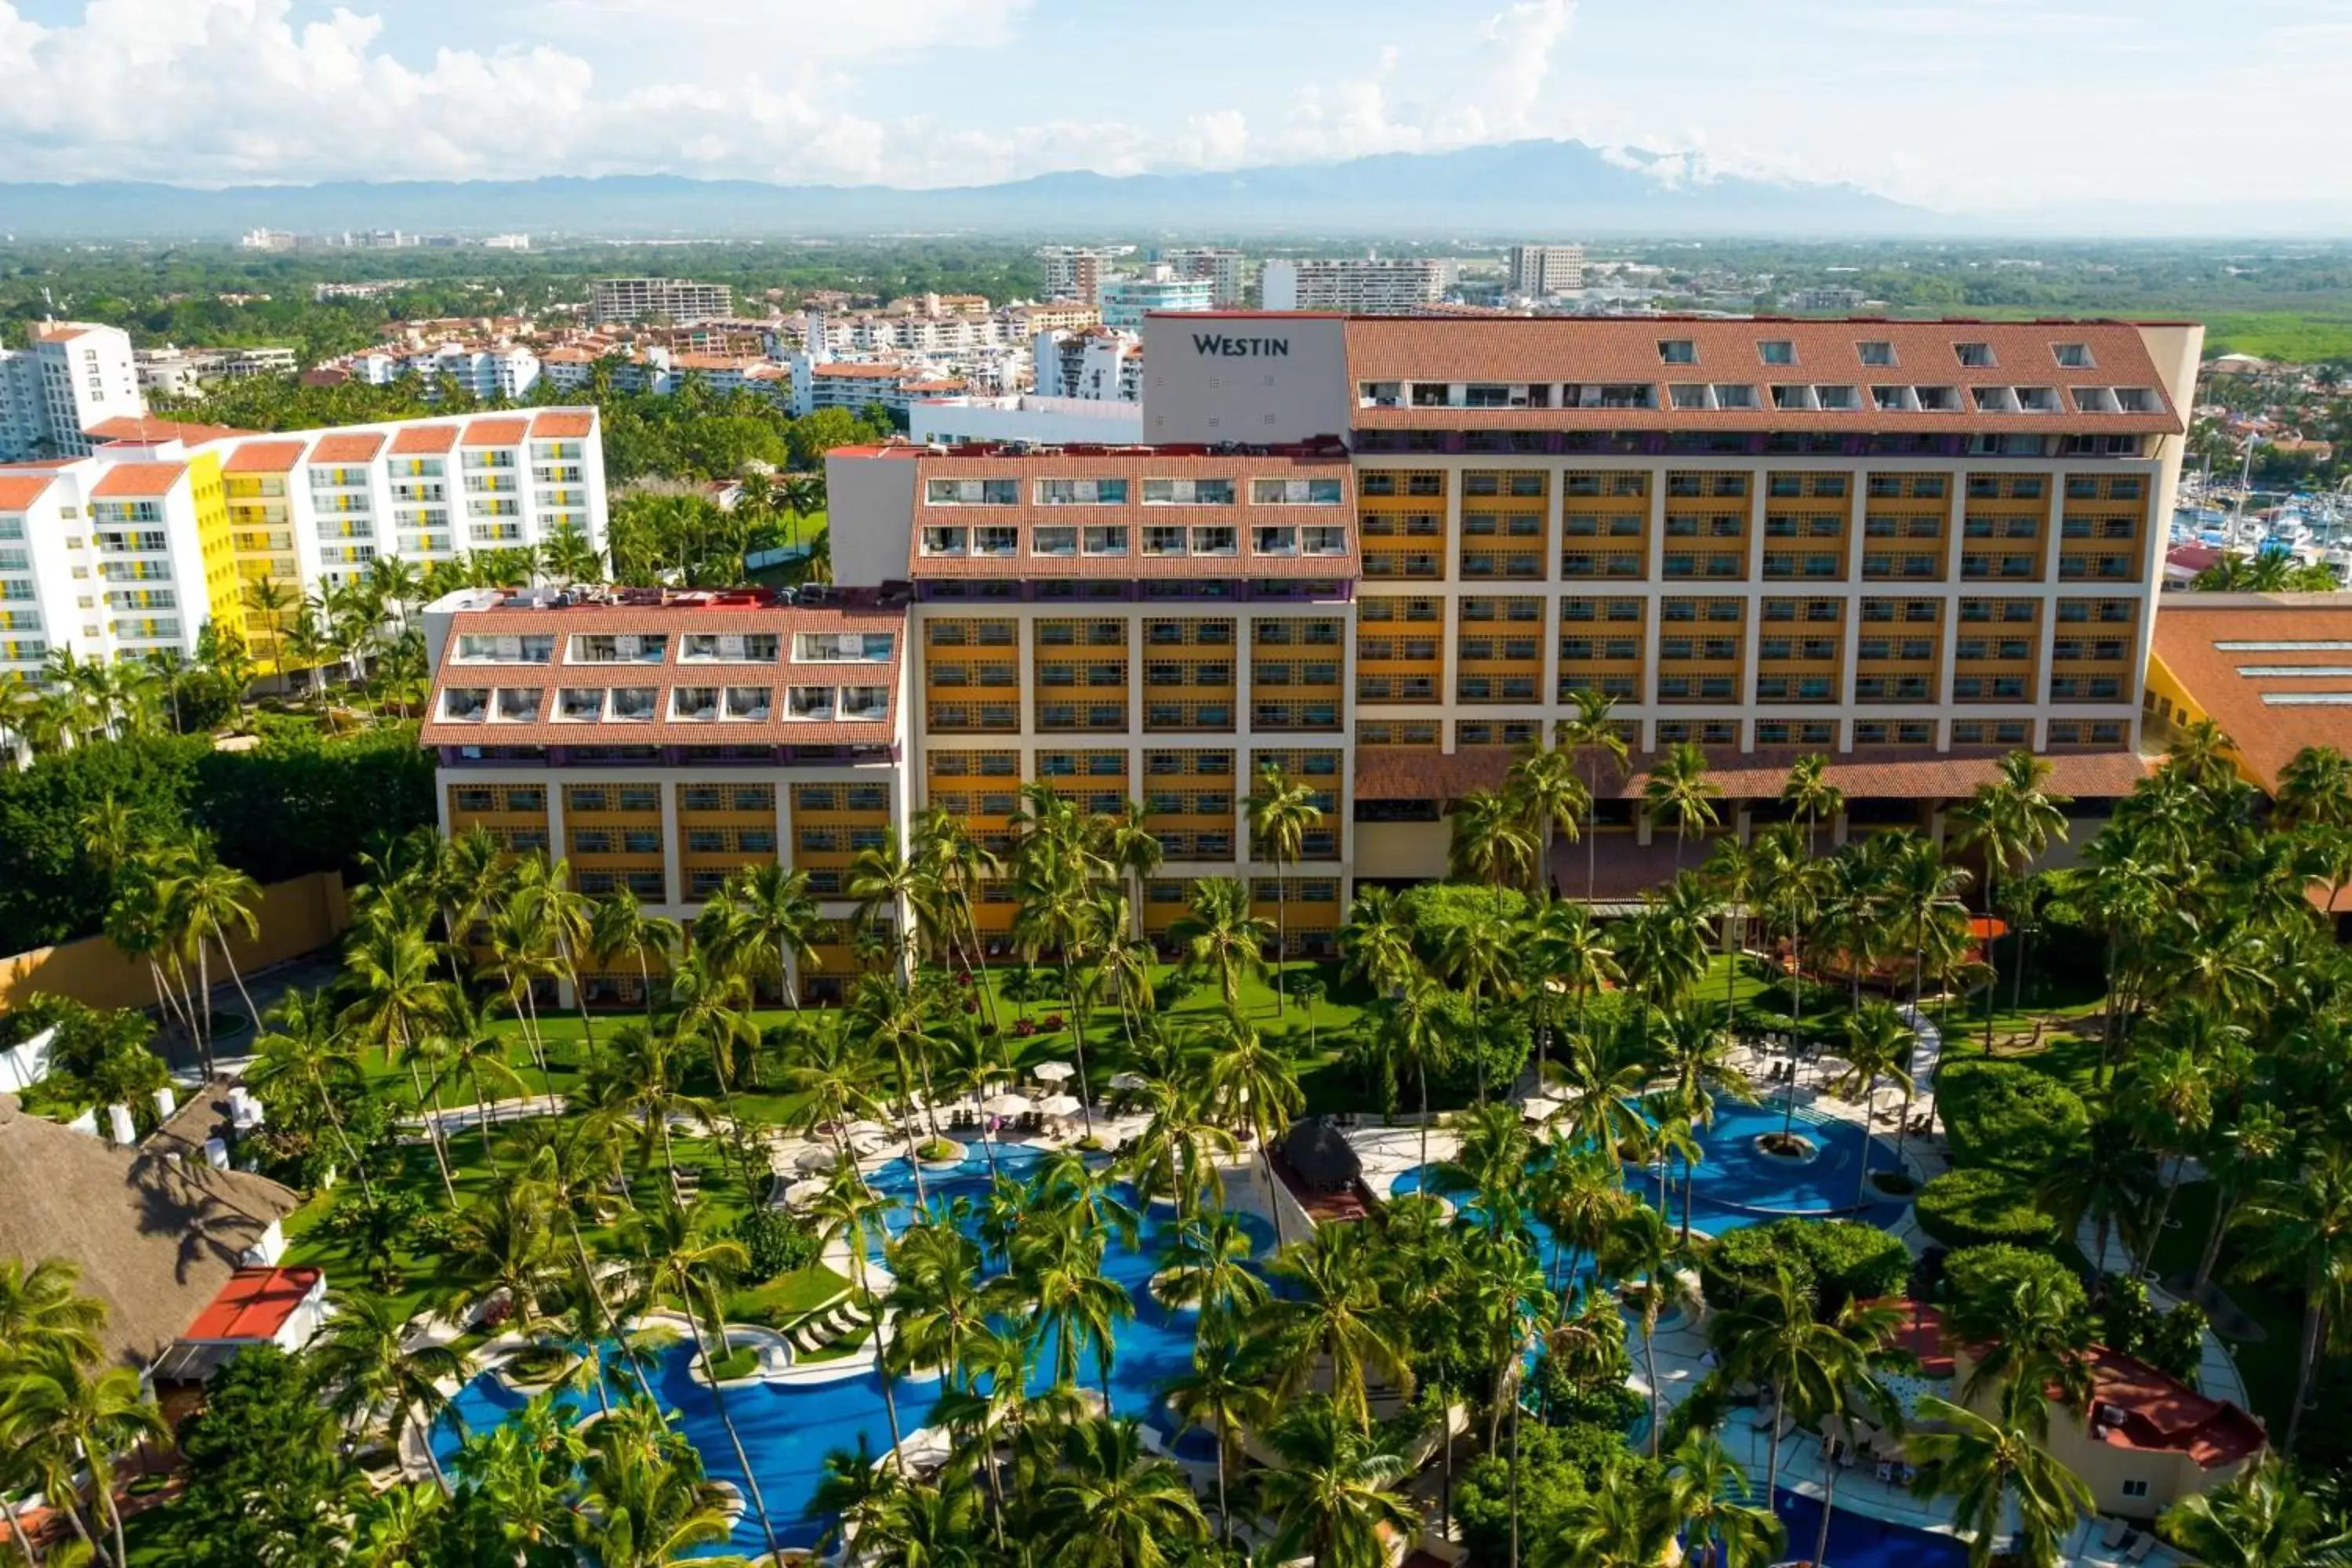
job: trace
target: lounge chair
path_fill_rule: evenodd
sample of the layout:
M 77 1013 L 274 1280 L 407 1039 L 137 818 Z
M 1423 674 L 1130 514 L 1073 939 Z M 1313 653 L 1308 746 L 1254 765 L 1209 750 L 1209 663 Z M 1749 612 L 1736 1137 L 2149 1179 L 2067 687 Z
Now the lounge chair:
M 2152 1531 L 2140 1534 L 2125 1552 L 2125 1560 L 2137 1563 L 2146 1559 L 2157 1543 L 2157 1538 Z

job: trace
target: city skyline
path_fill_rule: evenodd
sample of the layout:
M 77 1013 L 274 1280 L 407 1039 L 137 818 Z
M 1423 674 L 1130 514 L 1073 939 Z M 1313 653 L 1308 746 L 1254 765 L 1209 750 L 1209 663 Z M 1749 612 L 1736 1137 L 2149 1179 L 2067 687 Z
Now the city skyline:
M 1666 184 L 1728 175 L 1850 184 L 1940 213 L 1990 217 L 2166 203 L 2242 211 L 2310 207 L 2304 169 L 2340 161 L 2352 133 L 2324 111 L 2326 84 L 2352 55 L 2352 19 L 2319 0 L 2259 0 L 2220 16 L 2180 5 L 1900 5 L 1776 0 L 1732 12 L 1695 0 L 1637 9 L 1609 0 L 1526 0 L 1437 15 L 1382 0 L 1339 14 L 1319 2 L 1244 13 L 1222 0 L 1183 13 L 1099 17 L 1062 0 L 965 0 L 838 14 L 718 3 L 676 16 L 635 0 L 420 0 L 369 13 L 291 0 L 187 5 L 149 0 L 0 2 L 0 160 L 29 180 L 150 179 L 185 184 L 643 173 L 916 186 L 982 184 L 1074 168 L 1111 174 L 1244 168 L 1556 137 L 1661 154 L 1653 175 Z M 2254 157 L 2225 128 L 2255 91 L 2278 123 L 2298 127 L 2293 157 Z M 2065 103 L 2064 120 L 1981 113 L 1984 82 Z M 2132 136 L 2130 162 L 2051 156 L 2101 122 Z M 711 79 L 705 61 L 742 57 L 745 38 L 773 38 L 752 69 Z M 1052 95 L 958 90 L 991 75 L 1057 84 Z M 1096 69 L 1123 58 L 1156 61 L 1149 73 Z

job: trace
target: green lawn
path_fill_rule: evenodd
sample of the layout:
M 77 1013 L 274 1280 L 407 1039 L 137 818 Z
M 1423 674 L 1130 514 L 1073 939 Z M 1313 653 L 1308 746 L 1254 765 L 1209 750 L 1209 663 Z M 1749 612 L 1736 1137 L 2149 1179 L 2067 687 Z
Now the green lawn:
M 851 1281 L 822 1265 L 811 1265 L 757 1286 L 741 1289 L 730 1294 L 723 1307 L 729 1321 L 782 1328 L 842 1299 L 851 1290 Z
M 352 1240 L 331 1234 L 324 1224 L 333 1205 L 333 1193 L 314 1193 L 286 1222 L 289 1264 L 325 1268 L 331 1282 L 345 1286 L 364 1285 L 370 1278 L 366 1261 Z M 459 1209 L 488 1195 L 497 1183 L 510 1179 L 520 1169 L 510 1130 L 493 1130 L 487 1157 L 478 1136 L 469 1131 L 452 1137 L 448 1149 Z M 678 1138 L 674 1143 L 678 1166 L 701 1170 L 700 1193 L 712 1203 L 721 1223 L 736 1219 L 767 1196 L 765 1178 L 754 1172 L 759 1192 L 748 1195 L 734 1167 L 715 1142 Z M 443 1300 L 453 1282 L 443 1249 L 428 1238 L 418 1245 L 395 1248 L 395 1261 L 403 1277 L 391 1298 L 407 1315 L 433 1309 Z M 393 1172 L 374 1173 L 378 1184 L 413 1193 L 425 1202 L 428 1215 L 447 1213 L 446 1198 L 430 1148 L 421 1144 L 400 1146 Z M 630 1202 L 642 1208 L 666 1201 L 666 1173 L 656 1164 L 653 1170 L 631 1168 Z M 593 1251 L 614 1239 L 618 1223 L 585 1228 L 584 1237 Z
M 2340 312 L 2272 310 L 2206 315 L 2206 353 L 2210 355 L 2234 353 L 2301 363 L 2352 358 L 2352 316 Z

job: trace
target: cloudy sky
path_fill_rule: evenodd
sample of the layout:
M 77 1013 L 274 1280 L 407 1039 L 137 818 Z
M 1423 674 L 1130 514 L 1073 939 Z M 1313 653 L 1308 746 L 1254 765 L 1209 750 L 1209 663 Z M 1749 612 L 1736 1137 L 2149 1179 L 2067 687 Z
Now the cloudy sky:
M 1107 172 L 1231 167 L 1551 135 L 1687 153 L 1691 169 L 1852 181 L 1901 199 L 1955 212 L 2007 212 L 2080 201 L 2344 201 L 2352 192 L 2352 124 L 2340 85 L 2352 78 L 2352 0 L 0 0 L 0 180 L 145 178 L 188 184 L 646 173 L 936 186 L 1079 167 Z

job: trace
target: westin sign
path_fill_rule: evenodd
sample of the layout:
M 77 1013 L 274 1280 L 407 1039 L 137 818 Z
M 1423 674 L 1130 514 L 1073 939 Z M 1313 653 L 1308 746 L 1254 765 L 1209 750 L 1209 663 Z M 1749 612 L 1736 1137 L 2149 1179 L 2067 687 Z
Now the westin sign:
M 1192 340 L 1196 353 L 1204 356 L 1225 357 L 1286 357 L 1291 347 L 1286 338 L 1239 337 L 1194 332 Z

